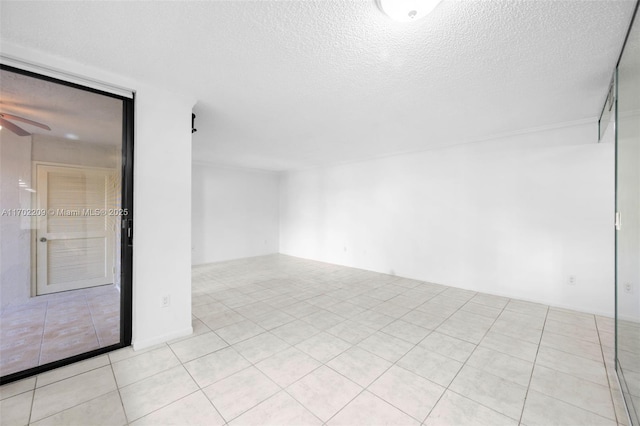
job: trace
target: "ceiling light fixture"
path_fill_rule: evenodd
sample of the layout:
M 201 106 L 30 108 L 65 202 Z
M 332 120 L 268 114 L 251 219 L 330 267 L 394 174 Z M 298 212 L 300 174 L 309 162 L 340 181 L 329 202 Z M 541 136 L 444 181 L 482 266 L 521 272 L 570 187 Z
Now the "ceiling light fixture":
M 406 22 L 417 21 L 431 12 L 442 0 L 377 0 L 379 8 L 392 19 L 401 22 Z

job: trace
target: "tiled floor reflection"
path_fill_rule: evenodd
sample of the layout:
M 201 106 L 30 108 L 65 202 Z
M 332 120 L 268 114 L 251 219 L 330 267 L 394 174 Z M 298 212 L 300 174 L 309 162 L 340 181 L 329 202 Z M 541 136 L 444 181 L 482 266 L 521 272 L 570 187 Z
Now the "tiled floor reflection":
M 193 335 L 138 352 L 127 348 L 0 388 L 2 424 L 56 425 L 61 424 L 149 425 L 166 424 L 195 425 L 459 425 L 606 425 L 627 424 L 613 370 L 613 319 L 407 279 L 278 255 L 194 267 L 193 272 Z
M 0 375 L 3 376 L 30 368 L 117 343 L 120 339 L 120 292 L 112 285 L 64 292 L 32 298 L 27 304 L 6 307 L 0 314 Z

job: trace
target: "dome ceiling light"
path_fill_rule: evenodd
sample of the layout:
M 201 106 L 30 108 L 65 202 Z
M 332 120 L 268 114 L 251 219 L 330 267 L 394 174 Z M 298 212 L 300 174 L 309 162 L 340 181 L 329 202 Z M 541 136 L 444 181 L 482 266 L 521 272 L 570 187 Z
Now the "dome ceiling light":
M 431 12 L 442 0 L 377 0 L 380 9 L 393 20 L 401 22 L 407 22 L 416 21 L 422 18 Z

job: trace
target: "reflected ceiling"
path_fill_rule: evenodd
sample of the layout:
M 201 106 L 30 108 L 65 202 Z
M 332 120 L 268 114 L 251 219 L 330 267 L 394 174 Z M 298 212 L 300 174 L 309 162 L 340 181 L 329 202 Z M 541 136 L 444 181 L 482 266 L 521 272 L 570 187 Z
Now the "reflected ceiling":
M 14 115 L 48 125 L 52 131 L 44 130 L 28 124 L 16 121 L 13 122 L 30 133 L 100 144 L 120 146 L 122 139 L 122 101 L 117 99 L 12 72 L 1 70 L 0 75 L 0 112 Z

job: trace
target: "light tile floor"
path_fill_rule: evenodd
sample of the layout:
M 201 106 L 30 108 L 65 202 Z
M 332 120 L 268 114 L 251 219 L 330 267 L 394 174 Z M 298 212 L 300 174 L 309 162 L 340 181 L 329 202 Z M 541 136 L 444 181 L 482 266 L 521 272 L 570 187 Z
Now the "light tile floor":
M 35 297 L 23 304 L 6 306 L 0 313 L 0 377 L 6 375 L 117 343 L 120 341 L 120 292 L 112 285 L 108 285 Z
M 612 319 L 402 278 L 279 255 L 275 255 L 193 267 L 193 335 L 138 352 L 128 348 L 0 387 L 2 425 L 126 425 L 270 425 L 540 425 L 626 425 L 626 419 L 613 369 Z

